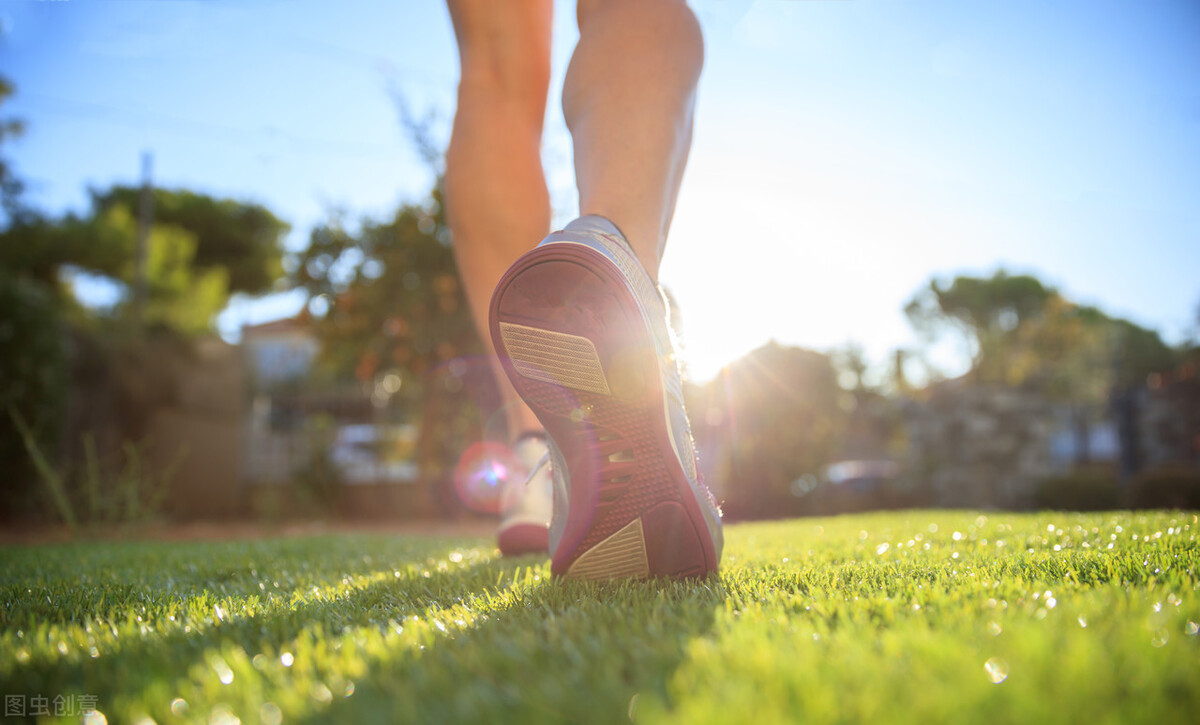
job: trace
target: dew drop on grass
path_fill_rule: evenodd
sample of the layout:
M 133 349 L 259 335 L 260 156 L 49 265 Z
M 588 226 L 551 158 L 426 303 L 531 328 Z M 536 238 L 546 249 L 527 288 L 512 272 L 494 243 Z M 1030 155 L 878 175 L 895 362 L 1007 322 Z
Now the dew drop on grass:
M 961 532 L 955 531 L 952 535 L 952 539 L 955 541 L 959 541 L 962 540 L 963 536 Z
M 280 659 L 281 664 L 285 667 L 291 667 L 294 662 L 294 656 L 289 652 L 285 652 L 281 654 Z
M 313 698 L 319 702 L 326 704 L 330 703 L 332 700 L 332 693 L 326 685 L 322 683 L 319 683 L 313 687 L 312 694 Z
M 252 665 L 258 670 L 262 671 L 266 666 L 270 659 L 265 654 L 259 653 L 254 656 L 252 660 Z
M 1156 648 L 1160 648 L 1166 645 L 1169 640 L 1169 633 L 1164 627 L 1155 632 L 1151 640 L 1151 645 Z
M 260 708 L 259 713 L 261 721 L 264 725 L 279 725 L 282 721 L 282 712 L 278 706 L 271 702 L 266 702 Z
M 355 690 L 355 683 L 352 681 L 348 681 L 345 685 L 343 693 L 343 697 L 348 698 L 354 694 Z
M 1196 636 L 1200 630 L 1200 625 L 1197 624 L 1197 622 L 1189 620 L 1185 626 L 1185 634 L 1189 636 Z
M 994 684 L 998 684 L 1002 683 L 1007 679 L 1009 672 L 1009 667 L 1007 662 L 1000 658 L 996 657 L 992 657 L 985 662 L 984 667 L 990 681 Z
M 186 700 L 179 698 L 174 698 L 170 704 L 170 709 L 173 714 L 178 717 L 183 717 L 188 712 L 189 706 Z
M 1000 624 L 995 621 L 990 621 L 987 626 L 988 633 L 992 636 L 997 636 L 1002 633 L 1002 628 Z
M 209 721 L 210 725 L 240 725 L 240 719 L 235 716 L 227 704 L 221 703 L 213 708 L 210 714 Z
M 106 725 L 107 721 L 106 716 L 100 710 L 91 710 L 84 714 L 82 721 L 85 725 Z
M 877 546 L 875 550 L 877 555 L 881 555 L 885 553 L 889 550 L 889 545 L 886 541 Z
M 234 678 L 234 674 L 225 661 L 220 658 L 215 658 L 212 663 L 213 670 L 218 674 L 218 679 L 223 685 L 227 685 L 231 684 Z

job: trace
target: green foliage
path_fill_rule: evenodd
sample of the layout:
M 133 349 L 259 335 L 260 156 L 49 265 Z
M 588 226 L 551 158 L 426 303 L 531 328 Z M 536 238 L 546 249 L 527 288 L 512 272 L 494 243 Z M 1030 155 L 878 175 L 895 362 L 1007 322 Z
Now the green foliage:
M 990 279 L 956 276 L 947 286 L 933 279 L 926 288 L 914 296 L 905 307 L 905 312 L 916 329 L 927 337 L 935 337 L 947 326 L 958 328 L 974 345 L 977 365 L 1004 355 L 1015 331 L 1022 323 L 1039 314 L 1053 292 L 1036 279 L 1027 275 L 1012 276 L 1000 269 Z
M 8 412 L 13 425 L 33 465 L 54 508 L 65 524 L 73 529 L 77 526 L 77 520 L 61 477 L 38 446 L 35 435 L 23 418 L 15 408 L 10 408 Z
M 92 694 L 109 722 L 239 720 L 249 722 L 635 722 L 1184 722 L 1200 707 L 1196 516 L 1177 512 L 1031 515 L 909 511 L 898 513 L 730 526 L 722 574 L 705 582 L 593 583 L 551 581 L 546 561 L 500 558 L 491 539 L 381 535 L 326 536 L 212 543 L 94 542 L 0 549 L 0 677 L 9 695 Z
M 337 429 L 335 420 L 327 415 L 318 415 L 306 421 L 306 446 L 309 458 L 291 475 L 300 508 L 307 514 L 326 517 L 335 514 L 340 489 L 343 484 L 343 473 L 331 455 Z
M 11 219 L 18 217 L 25 211 L 20 198 L 25 185 L 13 172 L 8 160 L 0 155 L 0 206 Z M 18 119 L 0 119 L 0 147 L 10 139 L 19 137 L 25 132 L 25 123 Z M 14 86 L 6 77 L 0 76 L 0 107 L 16 92 Z
M 201 274 L 223 271 L 227 277 L 229 291 L 254 294 L 270 291 L 282 274 L 282 240 L 290 227 L 261 205 L 212 197 L 185 190 L 160 189 L 153 190 L 155 226 L 175 227 L 186 231 L 195 238 L 194 256 L 190 261 Z M 94 215 L 100 217 L 116 209 L 122 210 L 132 218 L 136 218 L 139 205 L 140 187 L 115 186 L 106 191 L 92 191 Z
M 1143 384 L 1148 375 L 1173 366 L 1175 355 L 1157 333 L 1123 319 L 1111 317 L 1095 307 L 1074 304 L 1029 275 L 1011 276 L 1001 269 L 989 278 L 957 276 L 947 285 L 935 280 L 911 299 L 904 309 L 915 329 L 931 340 L 949 328 L 957 329 L 971 344 L 976 354 L 971 374 L 977 382 L 1013 385 L 1032 384 L 1039 385 L 1055 398 L 1096 406 L 1104 403 L 1113 386 Z
M 403 205 L 389 222 L 364 221 L 353 233 L 336 217 L 312 232 L 310 244 L 301 257 L 292 280 L 315 298 L 309 309 L 326 307 L 313 321 L 321 347 L 317 374 L 338 381 L 355 380 L 373 392 L 372 402 L 393 421 L 419 421 L 418 461 L 422 479 L 438 492 L 448 490 L 448 477 L 459 455 L 482 434 L 481 408 L 491 404 L 495 384 L 482 357 L 485 349 L 472 321 L 449 238 L 438 190 L 426 205 Z M 455 497 L 438 494 L 451 509 Z
M 480 354 L 483 349 L 470 316 L 451 247 L 441 240 L 449 237 L 436 192 L 428 206 L 405 205 L 386 223 L 364 222 L 356 235 L 346 230 L 337 218 L 312 232 L 310 245 L 300 259 L 294 282 L 328 303 L 328 312 L 316 322 L 322 345 L 322 365 L 334 378 L 370 381 L 388 369 L 402 377 L 401 396 L 413 401 L 421 396 L 423 378 L 439 366 L 455 358 Z
M 772 341 L 731 364 L 721 376 L 690 394 L 688 403 L 701 458 L 712 460 L 716 487 L 724 491 L 723 507 L 737 517 L 779 516 L 796 509 L 798 502 L 791 492 L 791 483 L 804 474 L 817 473 L 835 457 L 848 418 L 840 403 L 844 392 L 837 384 L 837 373 L 829 357 L 817 352 L 782 346 Z
M 146 298 L 142 314 L 144 323 L 161 325 L 185 334 L 201 333 L 210 329 L 214 317 L 225 304 L 229 296 L 226 268 L 218 267 L 205 268 L 195 264 L 197 241 L 193 234 L 179 227 L 155 225 L 147 240 L 145 268 L 146 276 Z M 137 222 L 124 207 L 117 206 L 106 211 L 94 221 L 94 227 L 101 238 L 118 240 L 120 262 L 115 277 L 131 288 L 135 278 L 134 248 L 136 244 Z
M 72 531 L 82 524 L 92 525 L 117 523 L 124 524 L 144 523 L 156 517 L 161 510 L 178 460 L 184 451 L 159 475 L 144 465 L 142 448 L 127 441 L 122 447 L 123 465 L 114 477 L 102 473 L 111 467 L 101 465 L 92 435 L 85 435 L 83 442 L 84 456 L 83 466 L 61 472 L 50 460 L 19 413 L 10 409 L 10 416 L 24 446 L 28 458 L 34 465 L 45 501 L 43 519 L 52 520 L 51 512 Z
M 214 315 L 225 305 L 231 292 L 267 292 L 280 275 L 280 241 L 288 226 L 261 207 L 182 191 L 156 190 L 156 218 L 148 239 L 146 257 L 147 298 L 142 318 L 148 323 L 162 325 L 189 334 L 210 330 Z M 0 235 L 0 265 L 67 297 L 60 280 L 64 269 L 80 270 L 105 276 L 131 290 L 134 283 L 137 236 L 136 196 L 128 199 L 131 189 L 116 187 L 106 193 L 93 192 L 93 209 L 88 216 L 67 215 L 58 219 L 26 213 Z M 112 313 L 119 318 L 130 311 L 131 295 L 127 293 Z
M 22 510 L 28 505 L 28 483 L 33 480 L 35 472 L 12 413 L 26 423 L 30 439 L 46 451 L 56 451 L 61 428 L 68 379 L 60 311 L 54 299 L 41 286 L 11 275 L 0 267 L 0 363 L 0 472 L 0 509 L 10 512 Z

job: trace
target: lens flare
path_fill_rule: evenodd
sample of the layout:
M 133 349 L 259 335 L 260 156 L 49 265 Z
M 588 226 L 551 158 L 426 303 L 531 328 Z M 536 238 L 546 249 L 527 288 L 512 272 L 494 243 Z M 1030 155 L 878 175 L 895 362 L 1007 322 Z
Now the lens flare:
M 473 444 L 463 453 L 454 471 L 454 482 L 456 493 L 460 501 L 471 510 L 482 513 L 496 514 L 501 511 L 503 494 L 508 482 L 522 478 L 522 465 L 510 448 L 496 442 L 484 441 Z

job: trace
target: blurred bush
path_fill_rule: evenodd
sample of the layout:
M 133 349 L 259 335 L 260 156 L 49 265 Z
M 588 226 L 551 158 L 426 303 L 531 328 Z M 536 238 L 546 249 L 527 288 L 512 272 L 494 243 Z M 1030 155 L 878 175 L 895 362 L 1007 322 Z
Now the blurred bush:
M 13 413 L 27 424 L 32 438 L 43 451 L 56 452 L 60 446 L 65 398 L 68 378 L 60 310 L 57 302 L 47 290 L 0 268 L 0 348 L 4 351 L 0 358 L 0 472 L 0 510 L 10 515 L 26 510 L 35 502 L 36 490 L 31 484 L 35 479 L 33 463 L 26 452 L 23 438 L 17 429 Z
M 837 373 L 828 355 L 809 350 L 779 345 L 772 341 L 731 364 L 715 379 L 704 386 L 689 386 L 687 401 L 701 464 L 726 514 L 731 518 L 760 518 L 779 517 L 803 512 L 805 504 L 792 491 L 792 483 L 805 474 L 814 474 L 836 458 L 849 417 L 840 401 L 845 392 L 837 384 Z
M 1041 480 L 1034 492 L 1034 508 L 1070 511 L 1097 511 L 1118 509 L 1123 507 L 1123 488 L 1117 476 L 1113 473 L 1100 471 L 1080 471 Z
M 325 516 L 337 513 L 339 492 L 343 484 L 343 471 L 333 457 L 332 452 L 337 429 L 336 420 L 325 413 L 309 417 L 305 422 L 305 432 L 307 439 L 308 458 L 293 474 L 292 481 L 301 511 L 306 515 Z
M 1180 463 L 1160 466 L 1143 472 L 1133 479 L 1131 493 L 1131 503 L 1134 508 L 1200 509 L 1200 470 L 1195 465 Z

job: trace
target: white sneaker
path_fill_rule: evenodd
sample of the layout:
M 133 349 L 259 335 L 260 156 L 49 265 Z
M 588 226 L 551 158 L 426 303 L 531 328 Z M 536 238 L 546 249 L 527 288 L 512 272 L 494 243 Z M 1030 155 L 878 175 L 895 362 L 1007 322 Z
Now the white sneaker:
M 545 554 L 548 550 L 549 529 L 552 513 L 552 486 L 551 475 L 547 464 L 548 452 L 546 439 L 542 436 L 528 435 L 520 439 L 512 449 L 525 470 L 516 472 L 506 481 L 501 496 L 501 521 L 498 533 L 498 544 L 503 555 L 510 556 L 538 553 Z
M 720 512 L 698 474 L 692 438 L 682 398 L 682 386 L 664 297 L 614 225 L 600 216 L 586 216 L 547 237 L 538 247 L 523 256 L 504 274 L 491 300 L 490 325 L 493 342 L 509 379 L 546 428 L 554 493 L 549 539 L 553 575 L 593 579 L 617 577 L 703 576 L 717 569 L 723 542 Z

